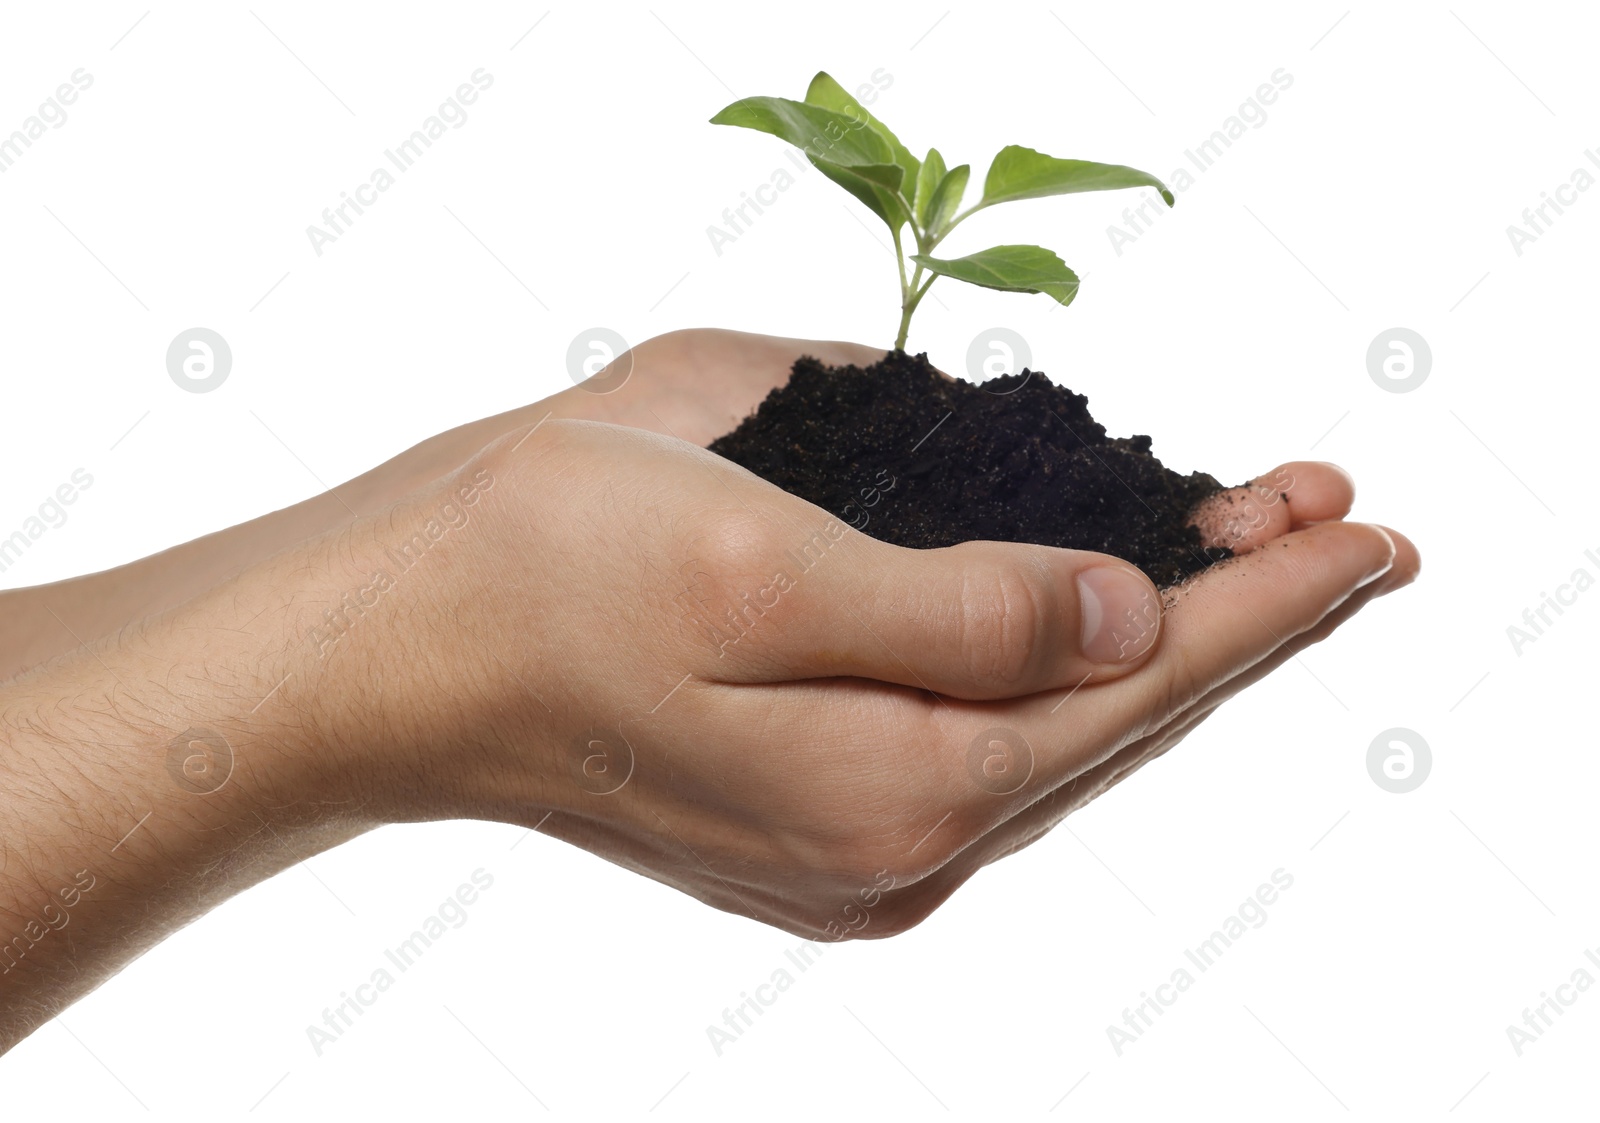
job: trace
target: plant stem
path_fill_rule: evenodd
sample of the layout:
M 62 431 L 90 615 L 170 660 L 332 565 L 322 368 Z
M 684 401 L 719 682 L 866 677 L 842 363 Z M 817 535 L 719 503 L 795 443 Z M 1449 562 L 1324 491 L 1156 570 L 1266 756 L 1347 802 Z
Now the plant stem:
M 895 346 L 895 350 L 903 350 L 908 336 L 910 319 L 935 277 L 930 275 L 926 283 L 921 283 L 925 270 L 923 265 L 917 264 L 908 283 L 906 278 L 905 263 L 899 229 L 895 228 L 893 235 L 901 286 L 901 314 Z M 925 254 L 929 253 L 936 241 L 929 238 L 929 231 L 920 228 L 913 218 L 910 225 L 917 244 L 918 253 Z
M 902 313 L 894 349 L 903 349 L 908 331 L 910 312 L 914 306 L 911 301 L 911 288 L 915 283 L 916 277 L 921 275 L 920 265 L 912 281 L 908 286 L 905 268 L 905 261 L 899 227 L 895 227 L 892 232 L 900 285 L 901 303 Z
M 892 230 L 892 235 L 897 262 L 902 303 L 903 305 L 908 296 L 908 286 L 905 269 L 905 261 L 899 228 Z
M 925 269 L 921 264 L 917 265 L 908 286 L 906 279 L 898 229 L 895 233 L 895 247 L 900 269 L 902 300 L 902 312 L 895 346 L 897 350 L 904 350 L 911 317 L 938 274 L 930 275 L 927 281 L 918 287 Z M 919 254 L 930 254 L 950 231 L 963 220 L 982 208 L 984 204 L 980 202 L 952 219 L 944 228 L 936 233 L 932 229 L 919 231 L 913 222 L 913 231 L 917 237 Z
M 921 300 L 931 286 L 937 275 L 929 276 L 926 282 L 918 286 L 924 271 L 920 263 L 916 268 L 910 283 L 910 290 L 902 305 L 902 313 L 895 348 L 903 351 L 906 342 L 910 320 Z

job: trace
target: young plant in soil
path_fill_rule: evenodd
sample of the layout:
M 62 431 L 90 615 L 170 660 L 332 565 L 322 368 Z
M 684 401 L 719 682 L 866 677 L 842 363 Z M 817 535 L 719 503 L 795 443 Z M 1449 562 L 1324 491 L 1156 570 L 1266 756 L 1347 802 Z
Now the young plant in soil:
M 1055 253 L 1035 245 L 1000 245 L 955 258 L 934 255 L 949 234 L 975 213 L 1001 203 L 1065 194 L 1147 186 L 1172 207 L 1175 197 L 1157 177 L 1127 166 L 1056 158 L 1022 146 L 1005 146 L 991 161 L 979 200 L 963 210 L 971 166 L 948 167 L 937 148 L 920 160 L 828 74 L 817 73 L 802 102 L 768 96 L 740 99 L 710 120 L 770 133 L 804 150 L 811 163 L 880 218 L 891 231 L 899 271 L 900 315 L 894 349 L 872 368 L 829 368 L 808 357 L 796 363 L 788 383 L 775 391 L 737 429 L 713 442 L 711 449 L 886 542 L 926 549 L 974 539 L 1028 542 L 1105 552 L 1133 561 L 1159 586 L 1172 585 L 1231 552 L 1205 547 L 1187 518 L 1197 502 L 1222 487 L 1211 475 L 1172 473 L 1150 454 L 1150 437 L 1111 438 L 1087 411 L 1087 399 L 1026 370 L 978 384 L 944 378 L 925 358 L 904 353 L 911 318 L 934 281 L 942 276 L 1001 291 L 1045 294 L 1065 306 L 1078 294 L 1079 278 Z M 906 255 L 906 231 L 917 252 Z

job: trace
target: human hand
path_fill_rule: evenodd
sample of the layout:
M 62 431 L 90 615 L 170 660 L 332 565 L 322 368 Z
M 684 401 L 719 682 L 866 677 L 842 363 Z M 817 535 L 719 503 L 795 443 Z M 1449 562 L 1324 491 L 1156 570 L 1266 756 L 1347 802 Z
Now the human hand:
M 603 423 L 548 419 L 502 438 L 459 469 L 378 512 L 258 559 L 233 577 L 0 685 L 14 734 L 0 749 L 0 774 L 12 795 L 6 845 L 29 845 L 36 861 L 0 879 L 0 907 L 20 917 L 76 878 L 96 891 L 71 905 L 79 938 L 52 941 L 34 924 L 26 954 L 0 965 L 0 1053 L 176 927 L 291 863 L 387 822 L 473 815 L 537 827 L 717 905 L 810 937 L 887 936 L 919 922 L 981 866 L 1013 851 L 1180 739 L 1225 699 L 1417 572 L 1417 553 L 1403 537 L 1340 521 L 1352 499 L 1348 478 L 1328 465 L 1287 464 L 1252 490 L 1214 498 L 1200 522 L 1242 555 L 1181 587 L 1163 612 L 1144 577 L 1116 559 L 1037 546 L 976 542 L 941 550 L 909 551 L 878 542 L 704 450 L 663 436 Z
M 622 354 L 590 379 L 528 404 L 436 434 L 375 469 L 336 489 L 353 510 L 369 514 L 460 466 L 493 441 L 509 433 L 519 433 L 547 419 L 592 420 L 646 430 L 703 446 L 736 427 L 771 391 L 785 383 L 796 360 L 809 355 L 831 365 L 869 365 L 883 358 L 884 350 L 852 343 L 780 337 L 722 329 L 682 329 L 647 339 Z
M 1028 544 L 975 543 L 921 552 L 881 544 L 699 447 L 612 425 L 553 419 L 502 438 L 447 480 L 399 505 L 348 551 L 372 559 L 385 534 L 402 538 L 466 485 L 477 493 L 470 519 L 374 610 L 389 622 L 351 630 L 348 648 L 331 656 L 327 673 L 355 694 L 371 675 L 383 675 L 394 733 L 364 748 L 362 800 L 387 818 L 485 817 L 536 827 L 716 905 L 809 936 L 849 936 L 864 905 L 873 908 L 870 935 L 891 935 L 921 920 L 982 865 L 1028 844 L 1070 811 L 1171 746 L 1227 697 L 1416 572 L 1417 553 L 1402 536 L 1342 520 L 1353 496 L 1348 478 L 1328 465 L 1292 464 L 1266 476 L 1257 498 L 1266 513 L 1231 524 L 1237 559 L 1199 575 L 1162 611 L 1157 591 L 1125 561 Z M 1236 494 L 1201 514 L 1214 542 L 1241 501 Z
M 539 403 L 538 416 L 550 412 L 554 417 L 603 421 L 670 435 L 702 447 L 735 428 L 773 390 L 787 382 L 795 361 L 806 355 L 832 366 L 868 366 L 884 358 L 885 350 L 853 343 L 772 336 L 721 329 L 704 328 L 675 331 L 639 343 L 586 383 L 566 389 Z

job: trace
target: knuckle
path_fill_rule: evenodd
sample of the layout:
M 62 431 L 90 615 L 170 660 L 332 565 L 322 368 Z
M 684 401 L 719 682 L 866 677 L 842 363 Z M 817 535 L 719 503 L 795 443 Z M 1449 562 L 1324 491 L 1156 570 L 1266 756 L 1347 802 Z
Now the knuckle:
M 591 441 L 594 423 L 579 420 L 548 417 L 541 421 L 506 432 L 484 446 L 470 459 L 468 467 L 485 469 L 498 479 L 506 479 L 535 495 L 540 494 L 540 480 L 547 480 L 550 471 L 570 461 Z
M 704 514 L 694 521 L 692 532 L 684 537 L 686 555 L 700 564 L 713 576 L 735 577 L 761 571 L 762 566 L 768 566 L 774 554 L 772 529 L 769 523 L 742 509 L 721 508 Z
M 770 646 L 766 641 L 777 633 L 786 609 L 784 595 L 792 586 L 792 580 L 776 559 L 772 526 L 748 512 L 720 509 L 698 513 L 677 538 L 676 554 L 671 563 L 675 570 L 670 576 L 671 612 L 682 620 L 697 650 L 714 650 L 719 661 L 730 656 L 740 660 L 761 657 L 757 654 Z
M 973 682 L 984 686 L 1013 687 L 1030 680 L 1038 672 L 1044 653 L 1043 639 L 1055 610 L 1055 593 L 1045 574 L 1035 566 L 986 558 L 964 574 L 957 618 L 960 649 Z

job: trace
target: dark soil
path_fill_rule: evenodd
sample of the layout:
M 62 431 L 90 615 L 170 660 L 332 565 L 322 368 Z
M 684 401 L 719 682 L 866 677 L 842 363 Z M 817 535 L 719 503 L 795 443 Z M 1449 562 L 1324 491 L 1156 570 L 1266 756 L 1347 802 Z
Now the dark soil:
M 978 385 L 944 378 L 925 359 L 895 351 L 870 368 L 831 368 L 808 356 L 795 363 L 789 383 L 773 391 L 749 418 L 710 445 L 710 449 L 881 540 L 913 548 L 943 547 L 969 540 L 1013 541 L 1098 551 L 1132 561 L 1163 589 L 1232 554 L 1225 548 L 1202 548 L 1199 532 L 1186 522 L 1193 505 L 1222 487 L 1211 475 L 1173 473 L 1152 455 L 1149 436 L 1111 438 L 1089 413 L 1087 399 L 1026 370 Z

